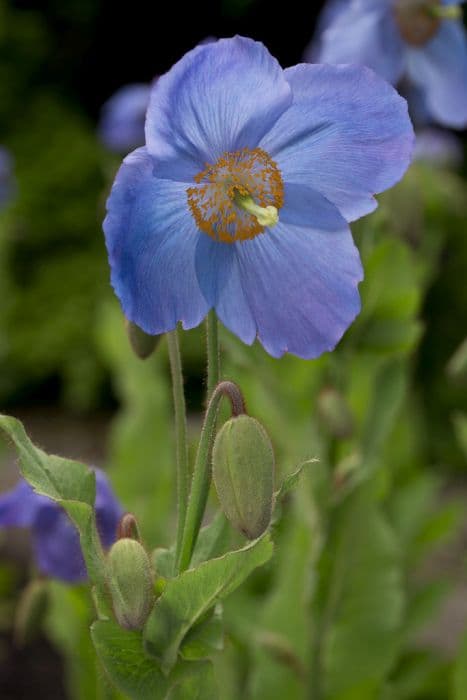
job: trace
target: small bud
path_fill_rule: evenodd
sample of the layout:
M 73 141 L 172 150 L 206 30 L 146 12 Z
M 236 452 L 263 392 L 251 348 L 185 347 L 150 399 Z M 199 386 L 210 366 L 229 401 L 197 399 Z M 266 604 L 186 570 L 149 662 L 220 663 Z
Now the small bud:
M 129 538 L 124 538 L 117 541 L 109 551 L 107 562 L 108 566 L 108 581 L 112 599 L 115 616 L 121 627 L 131 630 L 141 629 L 148 616 L 154 599 L 153 586 L 153 574 L 148 556 L 142 545 L 136 540 Z
M 125 319 L 125 323 L 128 337 L 132 348 L 135 354 L 141 359 L 147 359 L 154 351 L 159 342 L 161 336 L 157 335 L 148 335 L 138 326 L 132 322 Z
M 22 592 L 15 615 L 14 626 L 14 635 L 16 644 L 21 648 L 33 640 L 40 630 L 47 608 L 49 598 L 48 591 L 48 582 L 44 579 L 38 579 L 30 582 Z
M 319 416 L 327 429 L 332 436 L 342 439 L 351 437 L 353 430 L 353 419 L 348 405 L 343 395 L 332 387 L 326 387 L 319 394 L 317 406 Z
M 265 430 L 257 420 L 244 414 L 232 418 L 224 424 L 216 437 L 213 449 L 213 479 L 222 509 L 232 525 L 250 539 L 256 539 L 267 529 L 271 520 L 273 501 L 274 479 L 274 455 L 271 442 Z

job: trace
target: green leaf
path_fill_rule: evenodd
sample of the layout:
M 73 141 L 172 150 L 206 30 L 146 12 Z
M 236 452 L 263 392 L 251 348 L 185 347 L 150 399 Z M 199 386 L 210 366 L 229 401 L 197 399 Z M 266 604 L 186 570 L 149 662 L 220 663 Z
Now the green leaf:
M 46 625 L 47 636 L 56 646 L 64 660 L 64 666 L 67 697 L 71 700 L 82 700 L 87 697 L 97 700 L 116 700 L 124 697 L 112 689 L 110 683 L 95 652 L 89 632 L 89 628 L 95 616 L 93 603 L 88 586 L 73 586 L 54 580 L 48 582 L 48 586 L 50 594 L 50 605 L 47 616 Z
M 219 693 L 215 679 L 212 664 L 208 662 L 202 663 L 189 663 L 190 669 L 187 668 L 180 682 L 175 683 L 167 696 L 167 700 L 219 700 Z
M 277 562 L 270 592 L 265 599 L 252 637 L 254 660 L 250 684 L 251 697 L 255 700 L 266 698 L 270 700 L 303 700 L 306 696 L 306 679 L 311 649 L 311 634 L 312 626 L 309 613 L 313 589 L 314 566 L 321 539 L 318 525 L 312 515 L 313 506 L 307 492 L 294 500 L 293 507 L 287 510 L 281 523 L 280 539 L 277 545 Z
M 193 568 L 205 561 L 212 558 L 220 556 L 226 552 L 230 544 L 232 537 L 232 529 L 223 512 L 219 511 L 210 523 L 201 530 L 198 537 L 191 564 Z
M 467 415 L 460 412 L 458 412 L 453 416 L 453 420 L 454 428 L 455 432 L 458 443 L 464 454 L 467 459 Z
M 91 635 L 97 653 L 110 678 L 117 688 L 133 700 L 163 700 L 166 696 L 169 689 L 169 681 L 161 672 L 154 660 L 145 655 L 143 647 L 141 633 L 123 630 L 116 623 L 109 621 L 95 621 L 91 628 Z
M 249 575 L 257 567 L 263 564 L 272 556 L 273 544 L 267 535 L 238 550 L 231 552 L 219 558 L 206 561 L 196 568 L 188 570 L 168 582 L 162 594 L 156 602 L 146 624 L 144 632 L 146 649 L 160 661 L 164 670 L 169 671 L 175 664 L 180 646 L 186 634 L 210 609 L 236 589 Z
M 321 594 L 317 599 L 315 613 L 320 619 L 317 629 L 315 668 L 322 669 L 322 682 L 327 700 L 355 697 L 360 698 L 373 697 L 392 665 L 398 652 L 403 621 L 404 599 L 404 578 L 398 548 L 392 529 L 375 503 L 369 488 L 358 490 L 337 514 L 334 537 L 326 547 L 325 554 L 330 568 L 329 573 L 322 583 Z
M 13 441 L 19 455 L 21 472 L 24 478 L 29 482 L 36 492 L 49 497 L 58 503 L 64 508 L 79 531 L 81 544 L 89 576 L 97 590 L 99 600 L 103 603 L 106 595 L 104 562 L 102 548 L 96 526 L 94 510 L 95 490 L 95 474 L 84 465 L 75 461 L 47 454 L 35 446 L 28 437 L 21 422 L 9 416 L 0 415 L 0 426 Z
M 208 617 L 190 630 L 187 634 L 181 646 L 180 651 L 181 657 L 188 661 L 199 660 L 203 660 L 211 658 L 214 652 L 222 650 L 224 645 L 224 637 L 222 607 L 219 603 Z
M 156 548 L 151 555 L 153 566 L 157 577 L 169 578 L 173 577 L 175 562 L 175 553 L 173 548 L 168 549 L 162 548 Z
M 467 697 L 467 633 L 465 633 L 461 643 L 459 652 L 456 663 L 455 662 L 453 673 L 453 685 L 452 700 L 465 700 Z
M 384 364 L 377 376 L 372 398 L 368 409 L 361 442 L 362 461 L 361 478 L 370 474 L 374 467 L 382 446 L 392 430 L 407 389 L 407 368 L 401 360 L 394 360 Z
M 285 476 L 279 488 L 275 493 L 276 502 L 279 501 L 293 489 L 297 484 L 304 469 L 309 466 L 319 461 L 317 458 L 312 458 L 300 464 L 296 470 Z

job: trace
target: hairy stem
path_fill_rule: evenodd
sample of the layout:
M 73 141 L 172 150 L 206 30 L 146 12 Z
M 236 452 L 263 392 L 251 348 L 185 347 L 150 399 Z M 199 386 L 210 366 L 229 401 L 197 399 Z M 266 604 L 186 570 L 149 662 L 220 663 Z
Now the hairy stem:
M 183 383 L 183 377 L 178 335 L 178 329 L 167 334 L 172 381 L 175 415 L 176 449 L 177 473 L 177 524 L 176 554 L 179 558 L 182 543 L 188 499 L 189 479 L 190 478 L 189 469 L 187 438 L 186 410 Z
M 208 314 L 206 323 L 207 341 L 207 398 L 209 400 L 216 386 L 220 380 L 220 352 L 218 338 L 218 322 L 214 310 L 211 310 Z
M 235 416 L 245 412 L 243 397 L 238 386 L 231 381 L 223 381 L 216 386 L 208 403 L 195 462 L 189 502 L 187 511 L 182 545 L 177 561 L 177 569 L 180 573 L 188 568 L 196 542 L 205 510 L 211 481 L 211 457 L 217 414 L 222 397 L 226 397 L 230 400 L 232 413 Z

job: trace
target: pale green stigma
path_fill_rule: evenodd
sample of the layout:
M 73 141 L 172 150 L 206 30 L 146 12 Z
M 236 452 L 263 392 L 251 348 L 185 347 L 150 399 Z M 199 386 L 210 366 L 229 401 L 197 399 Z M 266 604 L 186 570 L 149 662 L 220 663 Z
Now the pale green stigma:
M 461 7 L 457 5 L 452 5 L 448 6 L 436 4 L 434 5 L 430 5 L 428 9 L 430 15 L 436 18 L 442 19 L 455 20 L 462 18 L 462 11 Z
M 234 204 L 255 217 L 260 225 L 266 227 L 271 227 L 276 225 L 279 220 L 278 212 L 277 208 L 271 205 L 264 207 L 258 206 L 250 195 L 245 195 L 241 194 L 237 191 L 234 197 Z

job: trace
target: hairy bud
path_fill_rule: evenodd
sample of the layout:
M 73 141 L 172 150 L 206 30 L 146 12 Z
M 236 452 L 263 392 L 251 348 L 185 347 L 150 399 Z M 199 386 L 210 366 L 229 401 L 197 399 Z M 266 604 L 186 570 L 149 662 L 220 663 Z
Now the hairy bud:
M 213 479 L 222 509 L 232 525 L 250 539 L 257 539 L 270 525 L 273 503 L 274 479 L 274 455 L 271 442 L 265 430 L 257 420 L 247 415 L 242 414 L 227 421 L 216 436 L 213 451 Z
M 148 556 L 142 545 L 136 540 L 129 538 L 124 538 L 117 541 L 109 551 L 107 562 L 108 566 L 108 582 L 113 604 L 115 616 L 121 627 L 131 630 L 142 629 L 149 613 L 154 599 L 153 584 L 153 574 Z

